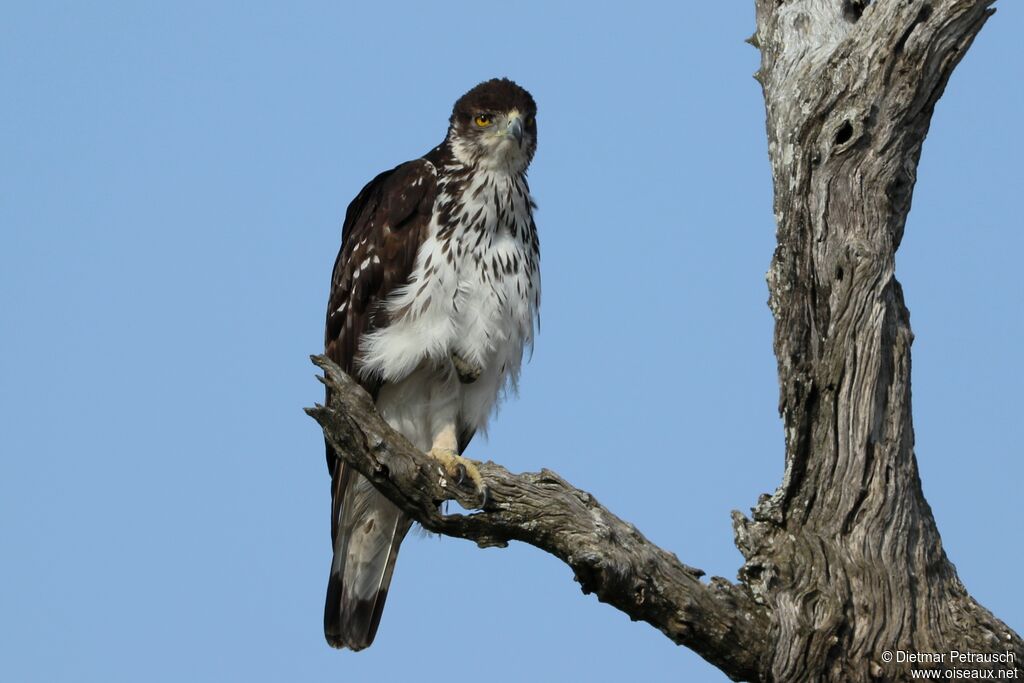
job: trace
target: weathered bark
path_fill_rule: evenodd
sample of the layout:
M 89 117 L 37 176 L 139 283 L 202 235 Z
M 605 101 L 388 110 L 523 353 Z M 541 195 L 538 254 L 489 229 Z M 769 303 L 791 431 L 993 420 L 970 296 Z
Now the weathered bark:
M 915 460 L 910 398 L 910 325 L 900 286 L 894 276 L 894 260 L 909 210 L 919 157 L 934 107 L 950 75 L 991 12 L 991 0 L 855 2 L 758 0 L 756 42 L 763 56 L 758 78 L 764 88 L 770 158 L 773 168 L 778 245 L 768 276 L 786 441 L 786 469 L 781 487 L 755 508 L 752 522 L 736 516 L 737 543 L 747 560 L 740 575 L 771 610 L 774 648 L 767 677 L 774 681 L 899 679 L 907 674 L 907 664 L 885 664 L 882 652 L 1015 651 L 1018 666 L 1024 653 L 1020 638 L 968 595 L 946 556 L 921 487 Z M 960 668 L 1006 670 L 1007 664 L 972 664 Z
M 471 514 L 443 514 L 438 504 L 453 499 L 469 510 L 481 505 L 474 491 L 456 485 L 437 464 L 391 428 L 378 415 L 368 394 L 326 357 L 318 356 L 313 360 L 326 371 L 323 380 L 332 391 L 330 405 L 306 410 L 319 422 L 334 449 L 428 531 L 471 540 L 483 547 L 504 547 L 511 539 L 526 542 L 554 555 L 570 566 L 585 593 L 591 593 L 635 619 L 649 622 L 678 644 L 687 645 L 737 680 L 755 678 L 765 652 L 757 649 L 769 627 L 764 608 L 756 604 L 748 591 L 716 577 L 708 584 L 699 581 L 704 572 L 681 563 L 677 557 L 652 544 L 632 525 L 611 514 L 590 494 L 574 488 L 552 471 L 514 475 L 495 463 L 477 463 L 489 492 L 482 510 Z
M 634 528 L 550 471 L 515 476 L 492 462 L 479 466 L 491 496 L 481 511 L 444 515 L 437 504 L 454 499 L 470 510 L 479 503 L 381 420 L 367 395 L 329 360 L 316 358 L 333 393 L 329 406 L 310 409 L 337 452 L 428 530 L 491 546 L 521 540 L 555 555 L 572 567 L 584 591 L 659 629 L 675 642 L 689 647 L 734 679 L 783 682 L 908 680 L 909 664 L 886 661 L 886 652 L 947 653 L 942 667 L 1024 674 L 1021 638 L 968 595 L 946 555 L 920 484 L 914 452 L 910 399 L 910 326 L 893 263 L 910 206 L 921 148 L 935 106 L 952 71 L 990 14 L 992 0 L 757 0 L 757 31 L 751 40 L 763 53 L 758 78 L 764 89 L 769 147 L 774 179 L 778 245 L 768 277 L 786 442 L 786 472 L 774 496 L 762 496 L 750 519 L 734 512 L 735 541 L 746 559 L 736 585 L 718 577 L 702 584 L 699 572 L 649 542 Z M 951 652 L 1013 653 L 1013 662 L 954 662 Z

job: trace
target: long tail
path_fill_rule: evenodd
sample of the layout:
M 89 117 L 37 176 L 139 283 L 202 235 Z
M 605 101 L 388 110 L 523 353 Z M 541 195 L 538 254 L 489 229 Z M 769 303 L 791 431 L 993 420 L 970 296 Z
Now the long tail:
M 324 618 L 325 637 L 332 647 L 359 650 L 366 648 L 373 642 L 380 620 L 400 545 L 411 525 L 411 520 L 358 473 L 347 467 L 340 458 L 335 458 L 332 476 L 332 534 L 334 554 L 329 577 Z

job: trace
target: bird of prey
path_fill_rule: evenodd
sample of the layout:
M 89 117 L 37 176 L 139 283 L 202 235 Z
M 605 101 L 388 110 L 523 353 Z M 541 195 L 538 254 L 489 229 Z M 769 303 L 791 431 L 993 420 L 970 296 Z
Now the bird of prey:
M 494 79 L 478 84 L 455 102 L 445 140 L 422 157 L 379 174 L 350 203 L 343 223 L 341 248 L 333 270 L 325 333 L 326 354 L 367 389 L 384 419 L 414 445 L 436 458 L 450 476 L 472 481 L 484 495 L 476 469 L 460 456 L 476 432 L 484 429 L 502 391 L 515 384 L 525 348 L 532 345 L 540 298 L 539 246 L 526 174 L 537 144 L 536 105 L 530 93 L 508 79 Z M 332 532 L 333 552 L 324 617 L 325 637 L 332 647 L 360 650 L 373 643 L 401 542 L 412 524 L 410 519 L 327 446 L 327 460 L 332 479 Z

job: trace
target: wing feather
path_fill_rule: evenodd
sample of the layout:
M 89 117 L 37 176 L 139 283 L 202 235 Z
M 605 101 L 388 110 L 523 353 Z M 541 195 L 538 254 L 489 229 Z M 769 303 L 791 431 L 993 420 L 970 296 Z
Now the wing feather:
M 406 163 L 379 175 L 364 187 L 348 207 L 342 233 L 342 245 L 334 266 L 325 330 L 325 353 L 359 381 L 374 397 L 379 386 L 371 379 L 357 376 L 355 365 L 363 335 L 388 324 L 386 312 L 381 305 L 395 288 L 407 283 L 414 267 L 418 249 L 426 237 L 437 189 L 436 173 L 430 161 L 421 159 Z
M 348 207 L 342 231 L 342 245 L 334 266 L 325 330 L 325 353 L 375 397 L 380 385 L 376 378 L 360 376 L 357 366 L 362 336 L 390 324 L 383 303 L 396 288 L 408 283 L 420 246 L 426 237 L 437 191 L 436 172 L 431 162 L 422 159 L 404 164 L 377 176 L 364 187 Z M 332 542 L 334 553 L 328 586 L 324 620 L 325 635 L 331 646 L 361 649 L 373 642 L 400 544 L 412 522 L 358 473 L 350 470 L 327 444 L 327 463 L 332 476 Z

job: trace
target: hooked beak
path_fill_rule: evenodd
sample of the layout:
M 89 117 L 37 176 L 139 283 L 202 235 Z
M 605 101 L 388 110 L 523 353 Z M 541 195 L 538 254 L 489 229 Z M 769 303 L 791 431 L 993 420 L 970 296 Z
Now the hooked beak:
M 523 124 L 520 116 L 515 115 L 509 118 L 507 126 L 507 134 L 515 139 L 517 144 L 521 146 L 523 135 Z

